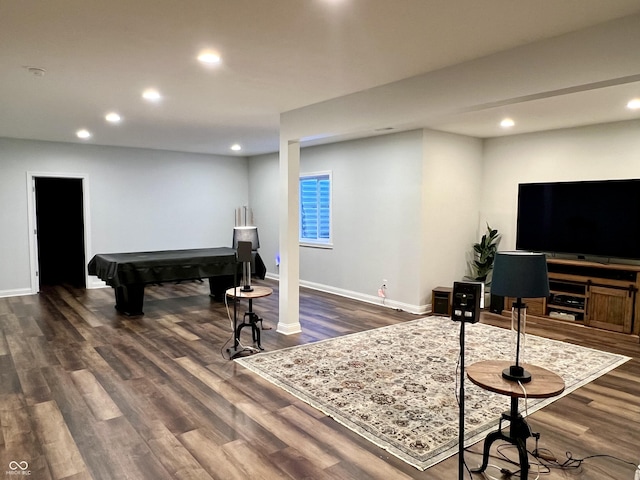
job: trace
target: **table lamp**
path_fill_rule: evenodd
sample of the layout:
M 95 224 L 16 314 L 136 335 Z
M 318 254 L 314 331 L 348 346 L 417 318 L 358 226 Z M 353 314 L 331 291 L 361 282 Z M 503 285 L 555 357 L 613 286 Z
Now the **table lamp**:
M 498 252 L 494 264 L 491 290 L 494 295 L 509 297 L 513 297 L 517 299 L 512 308 L 512 329 L 516 334 L 516 356 L 515 363 L 501 373 L 504 379 L 525 383 L 531 381 L 531 374 L 520 365 L 520 356 L 521 344 L 524 340 L 526 321 L 526 305 L 522 302 L 522 298 L 540 298 L 549 296 L 549 284 L 546 258 L 545 254 L 519 251 L 512 251 L 508 252 Z
M 233 233 L 233 248 L 238 251 L 238 261 L 243 264 L 243 286 L 240 290 L 247 292 L 253 290 L 251 286 L 251 263 L 252 257 L 251 253 L 257 250 L 260 246 L 258 234 L 256 226 L 235 226 Z M 240 248 L 238 247 L 245 247 L 248 243 L 252 244 L 250 249 Z

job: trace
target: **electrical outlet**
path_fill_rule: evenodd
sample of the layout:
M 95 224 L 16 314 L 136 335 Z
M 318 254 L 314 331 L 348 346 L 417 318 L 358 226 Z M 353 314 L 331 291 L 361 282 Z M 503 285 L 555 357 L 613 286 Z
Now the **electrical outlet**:
M 382 282 L 382 284 L 378 290 L 378 296 L 383 299 L 386 298 L 387 280 L 388 279 L 383 279 Z

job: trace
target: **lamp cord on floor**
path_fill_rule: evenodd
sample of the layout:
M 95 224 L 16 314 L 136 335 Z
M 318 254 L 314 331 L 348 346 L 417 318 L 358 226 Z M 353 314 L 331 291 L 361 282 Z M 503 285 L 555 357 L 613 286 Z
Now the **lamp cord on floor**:
M 565 452 L 566 458 L 563 462 L 558 461 L 553 453 L 548 449 L 537 449 L 533 451 L 526 451 L 529 455 L 537 460 L 531 464 L 538 466 L 539 471 L 539 475 L 550 473 L 551 469 L 566 470 L 576 470 L 582 467 L 587 460 L 595 458 L 608 458 L 636 467 L 636 463 L 608 454 L 596 454 L 587 456 L 580 458 L 575 458 L 570 451 Z M 519 466 L 518 461 L 513 460 L 506 455 L 504 451 L 517 448 L 511 444 L 505 443 L 498 446 L 496 450 L 497 455 L 490 455 L 490 457 L 503 461 L 515 466 Z M 511 471 L 493 464 L 488 465 L 492 467 L 501 469 L 502 473 L 510 477 L 519 475 L 520 470 Z M 472 454 L 479 455 L 484 454 L 468 448 L 464 450 Z

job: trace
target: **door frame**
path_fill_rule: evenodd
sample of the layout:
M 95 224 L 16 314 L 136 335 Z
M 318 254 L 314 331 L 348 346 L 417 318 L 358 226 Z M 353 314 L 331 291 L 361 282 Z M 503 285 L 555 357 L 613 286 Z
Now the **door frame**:
M 85 286 L 89 289 L 89 279 L 87 265 L 91 249 L 91 236 L 89 198 L 89 174 L 77 173 L 37 172 L 30 172 L 28 171 L 26 175 L 27 187 L 28 224 L 29 230 L 30 274 L 31 293 L 35 294 L 40 291 L 39 272 L 37 227 L 35 179 L 40 177 L 53 178 L 57 178 L 82 179 L 83 208 L 83 221 L 84 251 L 85 261 L 84 268 Z

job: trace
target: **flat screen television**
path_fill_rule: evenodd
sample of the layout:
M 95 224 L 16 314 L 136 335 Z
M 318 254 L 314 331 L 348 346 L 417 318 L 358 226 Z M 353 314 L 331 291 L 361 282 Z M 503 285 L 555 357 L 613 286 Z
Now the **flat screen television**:
M 618 180 L 519 184 L 516 249 L 522 250 L 627 259 L 640 259 L 640 179 Z

